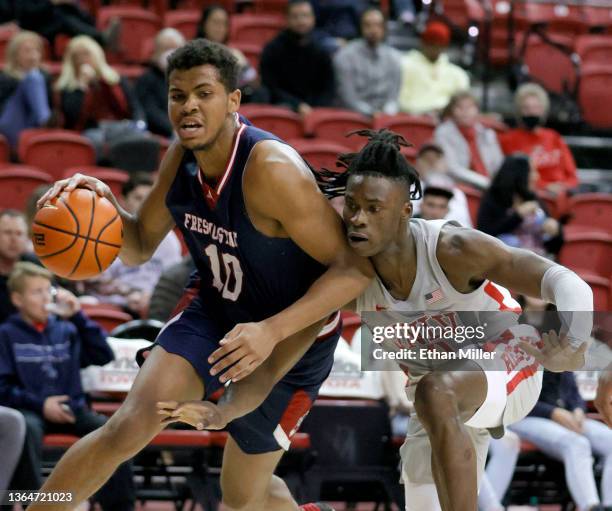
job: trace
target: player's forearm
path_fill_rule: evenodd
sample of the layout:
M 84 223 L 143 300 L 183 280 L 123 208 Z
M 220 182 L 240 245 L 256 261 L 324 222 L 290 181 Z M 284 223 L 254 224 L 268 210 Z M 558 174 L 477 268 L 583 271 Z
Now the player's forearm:
M 276 333 L 276 342 L 282 341 L 319 320 L 328 318 L 334 312 L 340 309 L 363 293 L 368 286 L 372 277 L 370 263 L 364 260 L 355 265 L 331 265 L 326 272 L 314 282 L 305 295 L 289 307 L 266 320 L 272 331 Z
M 145 252 L 141 238 L 141 233 L 137 215 L 131 214 L 116 205 L 118 211 L 121 217 L 123 224 L 123 244 L 119 256 L 122 262 L 129 266 L 133 266 L 141 264 L 148 259 Z

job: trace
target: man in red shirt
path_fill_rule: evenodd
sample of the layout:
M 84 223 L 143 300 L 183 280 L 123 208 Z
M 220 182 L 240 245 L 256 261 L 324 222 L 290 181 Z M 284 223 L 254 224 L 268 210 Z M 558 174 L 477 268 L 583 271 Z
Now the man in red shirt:
M 521 86 L 517 91 L 515 97 L 519 127 L 501 135 L 499 139 L 503 150 L 506 155 L 518 152 L 522 152 L 528 154 L 534 163 L 539 174 L 539 179 L 536 185 L 539 190 L 547 190 L 556 194 L 568 189 L 575 188 L 578 184 L 575 161 L 568 147 L 559 133 L 543 126 L 549 107 L 549 100 L 546 91 L 537 84 L 529 83 Z

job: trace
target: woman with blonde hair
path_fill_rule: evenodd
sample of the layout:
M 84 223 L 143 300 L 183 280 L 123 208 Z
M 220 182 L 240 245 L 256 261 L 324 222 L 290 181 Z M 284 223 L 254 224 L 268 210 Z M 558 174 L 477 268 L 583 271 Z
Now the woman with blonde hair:
M 5 58 L 6 62 L 3 70 L 0 74 L 0 131 L 7 139 L 12 148 L 16 147 L 20 132 L 25 129 L 43 126 L 48 122 L 51 116 L 50 99 L 50 79 L 48 74 L 41 69 L 41 65 L 43 50 L 43 40 L 37 33 L 26 31 L 19 31 L 12 37 L 7 47 Z
M 67 47 L 64 55 L 61 73 L 55 86 L 59 97 L 58 105 L 63 119 L 63 126 L 67 129 L 72 129 L 84 132 L 100 150 L 108 140 L 109 134 L 119 131 L 140 130 L 144 127 L 143 112 L 128 81 L 107 63 L 104 52 L 99 44 L 89 36 L 81 35 L 72 39 Z

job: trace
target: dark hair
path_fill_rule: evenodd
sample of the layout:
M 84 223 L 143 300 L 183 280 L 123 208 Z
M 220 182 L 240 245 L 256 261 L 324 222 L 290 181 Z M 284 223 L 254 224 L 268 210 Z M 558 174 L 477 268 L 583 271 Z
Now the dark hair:
M 536 197 L 534 193 L 530 191 L 528 186 L 530 169 L 530 163 L 527 155 L 519 154 L 507 156 L 493 180 L 486 194 L 490 196 L 493 200 L 503 207 L 508 208 L 512 206 L 515 194 L 525 200 L 534 200 Z
M 23 211 L 11 208 L 7 208 L 5 209 L 0 210 L 0 219 L 5 217 L 6 216 L 10 217 L 11 218 L 21 218 L 25 221 L 26 221 L 26 217 Z
M 455 106 L 464 99 L 468 99 L 472 100 L 476 107 L 480 109 L 480 106 L 478 100 L 472 92 L 468 90 L 462 90 L 452 95 L 447 104 L 444 108 L 441 113 L 441 118 L 446 119 L 452 117 Z
M 375 12 L 379 13 L 383 16 L 383 20 L 387 20 L 386 19 L 384 12 L 378 7 L 373 5 L 369 5 L 371 6 L 366 7 L 361 13 L 359 17 L 360 24 L 362 23 L 364 18 L 367 14 L 371 12 Z
M 293 7 L 297 5 L 304 4 L 309 4 L 313 9 L 314 11 L 314 6 L 313 6 L 311 1 L 309 0 L 290 0 L 287 4 L 286 11 L 287 15 Z
M 352 132 L 347 136 L 358 135 L 368 138 L 368 142 L 358 153 L 344 153 L 339 156 L 337 166 L 346 168 L 345 172 L 341 173 L 324 170 L 318 173 L 319 186 L 329 198 L 344 195 L 348 179 L 354 175 L 369 175 L 401 181 L 407 185 L 411 199 L 419 199 L 422 195 L 420 179 L 418 173 L 401 152 L 401 147 L 407 147 L 411 145 L 404 137 L 387 129 L 377 130 L 366 129 Z
M 443 197 L 449 200 L 453 198 L 454 193 L 450 190 L 435 186 L 426 186 L 422 193 L 423 197 L 430 195 L 431 196 L 439 197 Z
M 229 49 L 223 45 L 199 38 L 191 41 L 174 51 L 168 58 L 168 67 L 166 73 L 167 79 L 174 70 L 188 70 L 195 67 L 205 65 L 211 65 L 217 69 L 219 74 L 219 79 L 223 84 L 228 92 L 236 90 L 238 85 L 239 67 L 237 60 Z
M 224 12 L 229 15 L 228 11 L 222 6 L 217 4 L 213 4 L 204 8 L 202 12 L 200 20 L 198 24 L 196 38 L 205 38 L 207 37 L 204 31 L 204 25 L 210 16 L 216 11 L 220 10 Z M 224 42 L 222 43 L 226 43 L 229 38 L 229 29 Z
M 154 182 L 153 178 L 149 173 L 145 172 L 136 172 L 131 174 L 129 180 L 125 182 L 122 186 L 121 192 L 123 197 L 125 197 L 131 193 L 134 189 L 140 186 L 153 186 Z
M 440 156 L 444 156 L 444 152 L 442 148 L 438 145 L 434 143 L 430 142 L 425 142 L 419 149 L 416 157 L 418 158 L 422 157 L 425 153 L 431 152 L 435 153 Z

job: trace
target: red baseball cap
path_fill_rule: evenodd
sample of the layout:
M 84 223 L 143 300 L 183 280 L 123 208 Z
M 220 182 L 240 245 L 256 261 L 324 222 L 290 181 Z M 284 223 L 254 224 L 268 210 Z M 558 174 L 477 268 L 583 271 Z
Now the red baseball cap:
M 451 35 L 450 28 L 445 24 L 439 21 L 431 21 L 426 25 L 425 29 L 421 34 L 421 40 L 426 43 L 439 46 L 448 46 L 450 43 Z

